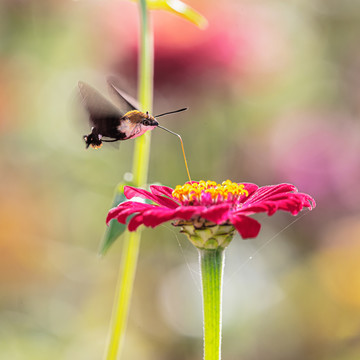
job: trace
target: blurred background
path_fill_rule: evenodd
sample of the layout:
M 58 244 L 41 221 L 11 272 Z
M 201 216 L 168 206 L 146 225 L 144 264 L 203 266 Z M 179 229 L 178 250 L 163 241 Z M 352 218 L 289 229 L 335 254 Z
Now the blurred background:
M 159 11 L 152 12 L 155 35 L 155 81 L 154 114 L 188 106 L 188 112 L 162 118 L 163 125 L 183 136 L 192 179 L 247 181 L 261 185 L 290 182 L 316 199 L 318 208 L 294 218 L 287 214 L 261 217 L 262 229 L 258 239 L 243 241 L 237 236 L 228 248 L 225 275 L 223 322 L 223 358 L 227 360 L 336 360 L 354 360 L 360 357 L 360 71 L 360 3 L 355 1 L 281 0 L 188 0 L 189 4 L 207 17 L 210 26 L 203 30 L 170 13 Z M 105 146 L 100 150 L 86 149 L 82 137 L 90 129 L 78 104 L 77 81 L 82 80 L 105 92 L 105 75 L 117 73 L 129 94 L 136 95 L 138 19 L 137 4 L 125 1 L 1 0 L 0 6 L 0 359 L 34 359 L 89 360 L 101 359 L 105 345 L 121 252 L 121 238 L 102 259 L 97 254 L 115 187 L 131 169 L 133 141 L 123 142 L 119 147 Z M 197 252 L 178 231 L 169 225 L 144 231 L 123 359 L 190 360 L 202 358 L 202 314 Z M 149 181 L 174 186 L 187 180 L 179 141 L 168 133 L 153 130 Z

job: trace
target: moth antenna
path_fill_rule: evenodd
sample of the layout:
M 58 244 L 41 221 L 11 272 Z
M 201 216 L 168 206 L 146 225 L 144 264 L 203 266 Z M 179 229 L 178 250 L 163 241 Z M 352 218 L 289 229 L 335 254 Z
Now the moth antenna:
M 176 136 L 180 139 L 183 155 L 186 169 L 187 173 L 190 183 L 192 183 L 192 182 L 189 171 L 186 157 L 183 143 L 182 139 L 180 135 L 166 128 L 159 125 L 157 125 L 157 127 L 162 129 Z M 176 111 L 174 112 L 178 112 L 181 111 L 186 110 L 186 109 L 187 108 Z
M 170 114 L 176 113 L 188 110 L 188 108 L 182 108 L 180 109 L 168 112 L 163 113 L 159 115 L 156 115 L 155 118 Z

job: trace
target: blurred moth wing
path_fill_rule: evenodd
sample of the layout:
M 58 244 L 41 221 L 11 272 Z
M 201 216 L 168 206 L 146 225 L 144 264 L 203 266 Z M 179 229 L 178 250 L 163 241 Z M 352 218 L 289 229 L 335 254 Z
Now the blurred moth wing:
M 120 123 L 120 119 L 125 115 L 119 109 L 104 97 L 96 90 L 89 85 L 83 82 L 79 82 L 79 88 L 83 101 L 85 107 L 89 115 L 89 121 L 92 128 L 92 133 L 84 137 L 85 141 L 87 142 L 87 137 L 90 142 L 86 146 L 100 147 L 102 141 L 104 141 L 103 137 L 107 137 L 111 139 L 117 139 L 119 135 L 118 132 L 118 127 Z
M 125 111 L 125 113 L 134 110 L 138 110 L 140 109 L 140 105 L 137 100 L 121 90 L 121 86 L 120 81 L 117 77 L 113 76 L 109 76 L 107 79 L 108 89 L 112 99 L 117 106 L 121 109 Z
M 126 113 L 119 110 L 121 109 L 117 107 L 111 102 L 102 95 L 95 89 L 89 85 L 81 81 L 80 80 L 78 84 L 80 93 L 82 97 L 85 107 L 89 113 L 91 121 L 95 121 L 102 118 L 103 116 L 114 117 L 121 117 Z

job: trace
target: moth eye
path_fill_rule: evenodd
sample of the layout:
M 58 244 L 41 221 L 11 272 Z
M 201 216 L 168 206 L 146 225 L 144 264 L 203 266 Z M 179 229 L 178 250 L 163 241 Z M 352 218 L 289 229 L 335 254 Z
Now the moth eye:
M 143 125 L 145 126 L 149 126 L 150 125 L 150 121 L 146 119 L 143 120 Z

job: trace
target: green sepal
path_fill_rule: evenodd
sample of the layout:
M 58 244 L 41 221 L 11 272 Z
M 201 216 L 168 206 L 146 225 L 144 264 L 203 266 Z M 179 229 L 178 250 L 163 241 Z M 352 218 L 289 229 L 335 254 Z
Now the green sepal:
M 113 243 L 124 233 L 130 220 L 133 215 L 128 217 L 126 225 L 119 223 L 116 219 L 112 219 L 109 224 L 106 228 L 105 232 L 100 244 L 99 250 L 98 252 L 100 256 L 104 256 Z M 114 199 L 111 208 L 115 207 L 127 200 L 124 194 L 124 186 L 133 186 L 133 183 L 119 183 L 115 190 Z
M 199 249 L 215 250 L 219 248 L 224 249 L 228 246 L 232 239 L 235 232 L 234 226 L 230 224 L 220 225 L 206 225 L 205 222 L 202 228 L 196 228 L 192 225 L 176 225 L 181 227 L 181 232 L 185 234 L 195 247 Z

